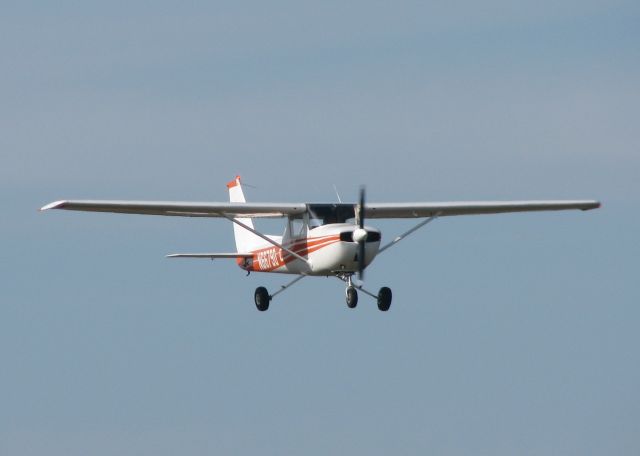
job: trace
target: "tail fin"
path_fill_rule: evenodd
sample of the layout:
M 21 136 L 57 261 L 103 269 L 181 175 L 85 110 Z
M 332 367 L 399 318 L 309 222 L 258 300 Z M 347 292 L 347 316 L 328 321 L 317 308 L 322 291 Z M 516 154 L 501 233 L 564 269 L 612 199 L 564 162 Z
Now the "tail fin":
M 233 226 L 237 251 L 243 253 L 249 252 L 255 249 L 262 243 L 262 239 L 239 225 L 234 223 Z M 235 179 L 226 184 L 229 191 L 230 202 L 237 203 L 242 203 L 246 202 L 244 194 L 241 185 L 240 176 L 236 176 Z M 240 222 L 254 229 L 252 218 L 235 218 Z

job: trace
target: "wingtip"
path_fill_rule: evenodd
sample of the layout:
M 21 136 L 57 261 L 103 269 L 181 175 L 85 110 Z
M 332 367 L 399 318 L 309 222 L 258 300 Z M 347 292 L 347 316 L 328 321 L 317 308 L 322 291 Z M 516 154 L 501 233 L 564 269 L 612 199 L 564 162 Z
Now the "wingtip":
M 60 200 L 48 204 L 40 208 L 39 211 L 44 211 L 52 209 L 56 209 L 62 207 L 66 201 L 62 200 Z
M 596 200 L 593 200 L 590 205 L 584 209 L 582 210 L 590 210 L 597 209 L 602 207 L 602 203 L 600 201 Z

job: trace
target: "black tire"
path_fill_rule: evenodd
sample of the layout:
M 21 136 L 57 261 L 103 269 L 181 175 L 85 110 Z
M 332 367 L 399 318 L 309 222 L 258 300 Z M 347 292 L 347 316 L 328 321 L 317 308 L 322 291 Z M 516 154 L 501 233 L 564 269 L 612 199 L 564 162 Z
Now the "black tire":
M 268 310 L 271 298 L 266 288 L 264 287 L 258 287 L 255 291 L 254 298 L 256 306 L 259 311 L 264 311 Z
M 379 290 L 377 302 L 379 311 L 388 311 L 390 307 L 392 299 L 392 292 L 390 288 L 386 287 L 383 287 Z
M 346 292 L 346 302 L 348 307 L 352 309 L 356 307 L 358 302 L 358 296 L 357 292 L 355 288 L 351 286 L 352 287 L 347 287 Z

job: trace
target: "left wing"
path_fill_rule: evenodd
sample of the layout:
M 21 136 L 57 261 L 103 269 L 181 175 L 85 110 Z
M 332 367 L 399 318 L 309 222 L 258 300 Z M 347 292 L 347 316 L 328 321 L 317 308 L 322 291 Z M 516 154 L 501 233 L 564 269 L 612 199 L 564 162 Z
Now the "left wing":
M 280 217 L 290 215 L 303 214 L 306 210 L 306 205 L 297 203 L 242 203 L 204 202 L 171 202 L 149 201 L 120 201 L 98 200 L 65 200 L 54 202 L 44 206 L 39 210 L 59 209 L 81 211 L 103 212 L 137 214 L 172 216 L 201 217 L 224 217 L 228 216 L 257 217 Z
M 176 254 L 170 254 L 165 256 L 168 258 L 204 258 L 208 259 L 225 258 L 231 259 L 242 258 L 252 258 L 254 254 L 250 253 L 180 253 Z

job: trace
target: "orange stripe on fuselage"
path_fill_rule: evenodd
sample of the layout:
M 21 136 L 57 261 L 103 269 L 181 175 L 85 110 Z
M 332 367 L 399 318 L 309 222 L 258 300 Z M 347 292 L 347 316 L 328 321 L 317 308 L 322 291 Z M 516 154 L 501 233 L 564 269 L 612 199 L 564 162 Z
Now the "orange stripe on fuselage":
M 297 258 L 285 251 L 275 246 L 260 249 L 253 252 L 252 264 L 246 269 L 254 271 L 266 272 L 275 270 L 297 259 Z M 330 235 L 316 238 L 310 238 L 294 241 L 284 246 L 299 255 L 304 257 L 325 247 L 340 241 L 340 235 Z M 244 264 L 243 259 L 239 258 L 238 263 L 242 268 Z

